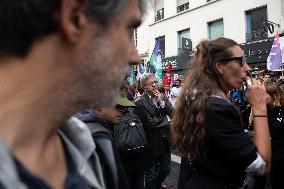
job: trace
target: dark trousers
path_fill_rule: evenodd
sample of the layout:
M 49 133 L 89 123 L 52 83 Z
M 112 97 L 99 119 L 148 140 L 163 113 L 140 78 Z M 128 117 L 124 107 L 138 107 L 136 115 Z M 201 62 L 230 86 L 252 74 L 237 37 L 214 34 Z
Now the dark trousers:
M 144 173 L 142 172 L 140 173 L 139 173 L 128 175 L 127 176 L 130 188 L 131 189 L 145 189 L 144 184 Z
M 153 160 L 153 164 L 151 168 L 145 171 L 145 179 L 146 189 L 160 189 L 162 183 L 170 172 L 171 166 L 171 158 L 170 149 L 171 148 L 168 147 L 164 148 L 163 153 L 160 158 L 154 158 Z

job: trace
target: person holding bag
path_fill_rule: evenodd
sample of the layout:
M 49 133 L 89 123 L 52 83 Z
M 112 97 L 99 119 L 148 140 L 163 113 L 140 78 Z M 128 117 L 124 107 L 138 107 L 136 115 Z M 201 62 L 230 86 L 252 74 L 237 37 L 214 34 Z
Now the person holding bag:
M 271 164 L 271 148 L 267 117 L 267 111 L 266 104 L 267 94 L 263 85 L 256 80 L 246 77 L 250 68 L 246 63 L 244 57 L 244 52 L 236 42 L 230 39 L 224 38 L 219 38 L 211 41 L 205 40 L 200 42 L 192 59 L 191 67 L 188 72 L 184 85 L 182 93 L 178 101 L 173 120 L 174 124 L 171 131 L 172 137 L 172 142 L 174 149 L 182 155 L 182 159 L 180 171 L 179 188 L 185 189 L 189 188 L 202 189 L 230 189 L 242 187 L 244 181 L 247 174 L 252 175 L 264 175 L 269 173 Z M 226 96 L 229 90 L 239 88 L 242 86 L 244 80 L 247 80 L 248 100 L 252 108 L 254 123 L 254 133 L 253 140 L 245 133 L 241 123 L 240 113 L 231 103 Z

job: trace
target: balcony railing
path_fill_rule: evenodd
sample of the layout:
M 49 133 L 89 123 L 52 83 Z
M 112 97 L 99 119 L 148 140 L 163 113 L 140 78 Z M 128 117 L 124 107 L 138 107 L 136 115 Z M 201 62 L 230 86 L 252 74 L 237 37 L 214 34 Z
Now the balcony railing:
M 246 33 L 246 40 L 247 42 L 251 42 L 267 39 L 268 37 L 268 33 L 265 29 L 261 29 L 261 30 L 252 31 L 251 33 Z
M 156 11 L 155 19 L 155 23 L 156 22 L 160 20 L 164 19 L 164 8 L 161 9 Z
M 178 6 L 177 7 L 177 13 L 182 12 L 189 9 L 189 2 L 186 3 Z

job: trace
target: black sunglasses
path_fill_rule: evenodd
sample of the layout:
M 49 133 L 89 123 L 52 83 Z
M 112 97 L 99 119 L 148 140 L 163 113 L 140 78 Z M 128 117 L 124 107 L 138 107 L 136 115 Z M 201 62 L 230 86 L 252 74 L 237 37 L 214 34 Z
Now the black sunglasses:
M 224 62 L 234 61 L 234 60 L 238 61 L 238 62 L 242 68 L 246 62 L 246 60 L 245 56 L 240 56 L 242 57 L 236 57 L 224 58 L 220 60 Z

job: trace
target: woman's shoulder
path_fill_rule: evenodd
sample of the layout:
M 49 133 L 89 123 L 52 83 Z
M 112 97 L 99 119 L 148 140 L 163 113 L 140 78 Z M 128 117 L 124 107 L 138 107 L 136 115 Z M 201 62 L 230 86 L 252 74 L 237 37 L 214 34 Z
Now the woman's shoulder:
M 218 117 L 222 118 L 223 121 L 227 119 L 239 119 L 240 117 L 240 113 L 234 105 L 230 103 L 231 102 L 227 99 L 213 96 L 209 98 L 207 103 L 205 112 L 206 112 L 207 117 Z
M 223 110 L 229 108 L 229 109 L 234 107 L 230 102 L 228 99 L 222 97 L 216 96 L 210 96 L 207 103 L 207 108 L 212 109 L 219 109 Z

